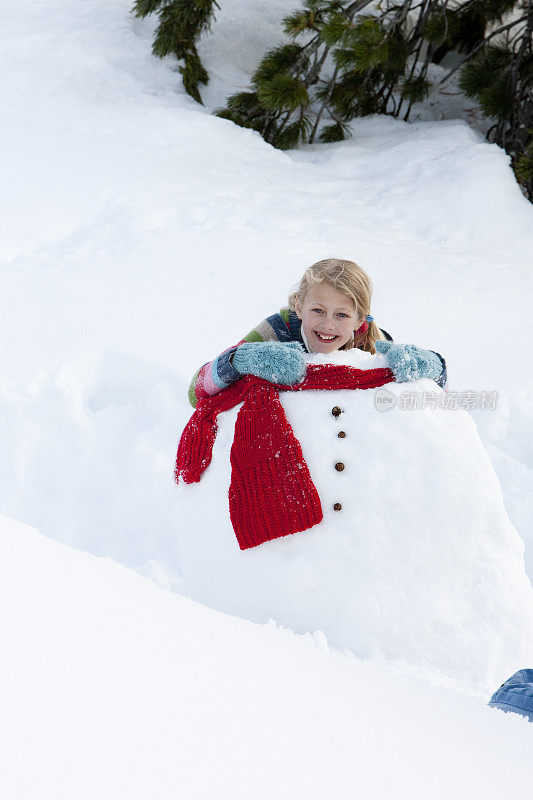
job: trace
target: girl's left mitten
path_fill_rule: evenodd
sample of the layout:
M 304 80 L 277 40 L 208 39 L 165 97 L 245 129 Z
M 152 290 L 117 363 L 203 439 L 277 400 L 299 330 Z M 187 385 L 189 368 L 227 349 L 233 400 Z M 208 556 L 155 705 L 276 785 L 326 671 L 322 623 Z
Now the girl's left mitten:
M 410 345 L 395 344 L 388 341 L 377 340 L 375 345 L 377 353 L 384 354 L 397 382 L 408 382 L 426 378 L 436 380 L 440 377 L 443 368 L 441 360 L 436 353 Z

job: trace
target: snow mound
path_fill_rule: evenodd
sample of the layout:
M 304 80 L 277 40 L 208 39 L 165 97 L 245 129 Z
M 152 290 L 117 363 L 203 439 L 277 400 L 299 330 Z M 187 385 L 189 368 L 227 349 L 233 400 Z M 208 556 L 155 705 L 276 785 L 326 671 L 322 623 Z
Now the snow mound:
M 199 484 L 181 486 L 179 540 L 182 592 L 219 609 L 259 622 L 272 618 L 299 633 L 321 629 L 332 646 L 366 657 L 380 655 L 442 672 L 458 680 L 488 688 L 524 663 L 532 663 L 533 625 L 533 591 L 524 570 L 523 543 L 507 517 L 498 482 L 470 416 L 464 411 L 441 408 L 405 409 L 401 397 L 405 392 L 427 393 L 426 397 L 442 398 L 444 393 L 430 380 L 409 384 L 388 384 L 379 390 L 282 392 L 279 397 L 301 447 L 323 506 L 324 521 L 308 530 L 241 552 L 229 519 L 230 450 L 238 407 L 221 415 L 212 461 Z M 309 357 L 309 361 L 345 363 L 364 368 L 387 366 L 383 357 L 354 351 L 348 354 Z M 383 412 L 376 407 L 376 397 L 386 391 L 394 406 Z M 339 417 L 332 416 L 334 405 L 343 409 Z M 337 462 L 345 464 L 341 472 L 334 467 Z
M 523 719 L 488 708 L 482 700 L 422 682 L 419 677 L 327 652 L 320 637 L 298 637 L 271 625 L 263 628 L 213 611 L 160 588 L 107 558 L 102 560 L 47 539 L 33 529 L 0 515 L 0 625 L 3 647 L 0 669 L 2 733 L 0 741 L 0 796 L 10 800 L 153 798 L 222 798 L 269 800 L 305 797 L 311 800 L 352 797 L 354 785 L 363 797 L 379 800 L 420 797 L 420 787 L 435 800 L 512 797 L 527 798 L 531 783 L 531 728 Z

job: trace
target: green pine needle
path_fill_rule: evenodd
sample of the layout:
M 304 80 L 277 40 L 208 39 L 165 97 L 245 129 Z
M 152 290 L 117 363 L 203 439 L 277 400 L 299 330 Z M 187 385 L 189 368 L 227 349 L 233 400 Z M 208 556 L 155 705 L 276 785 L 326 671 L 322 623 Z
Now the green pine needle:
M 360 116 L 365 116 L 379 113 L 380 109 L 380 100 L 374 93 L 368 93 L 360 97 L 357 108 L 357 114 Z
M 271 81 L 278 73 L 286 71 L 296 65 L 300 57 L 302 51 L 302 47 L 294 43 L 279 46 L 267 52 L 254 73 L 252 77 L 252 85 L 258 87 L 263 83 Z
M 220 118 L 226 119 L 241 127 L 250 128 L 252 127 L 251 121 L 246 117 L 242 115 L 237 112 L 227 109 L 217 109 L 214 115 Z
M 260 112 L 261 109 L 258 96 L 256 92 L 239 92 L 229 97 L 226 102 L 226 107 L 241 114 L 252 114 Z
M 346 37 L 350 30 L 352 25 L 351 21 L 345 14 L 339 13 L 332 13 L 327 17 L 325 21 L 320 27 L 320 35 L 323 42 L 329 46 L 333 46 L 339 43 Z
M 287 125 L 281 129 L 272 137 L 271 141 L 272 145 L 278 149 L 286 150 L 295 147 L 300 141 L 304 141 L 309 136 L 311 129 L 311 123 L 307 116 L 303 116 L 294 122 Z
M 159 58 L 172 54 L 186 63 L 178 69 L 182 75 L 183 85 L 188 94 L 198 102 L 202 102 L 199 91 L 199 84 L 207 84 L 209 79 L 208 74 L 202 64 L 196 49 L 196 41 L 201 33 L 209 29 L 212 22 L 216 0 L 136 0 L 132 10 L 136 16 L 143 17 L 158 10 L 159 22 L 152 46 L 152 53 Z
M 163 0 L 136 0 L 132 9 L 132 12 L 136 17 L 143 18 L 156 11 L 161 4 Z
M 303 82 L 292 76 L 285 73 L 278 73 L 269 81 L 263 81 L 257 88 L 257 93 L 260 103 L 266 108 L 274 111 L 293 110 L 300 106 L 308 106 L 310 101 L 308 92 Z
M 475 98 L 490 87 L 494 81 L 500 77 L 509 67 L 511 55 L 506 47 L 499 45 L 489 45 L 462 68 L 459 80 L 459 86 L 469 98 Z
M 409 51 L 407 43 L 403 34 L 400 30 L 396 30 L 394 34 L 389 37 L 388 42 L 387 69 L 402 75 L 405 71 L 409 55 Z
M 533 181 L 533 129 L 529 129 L 528 133 L 531 140 L 526 150 L 516 161 L 514 165 L 514 170 L 517 177 L 521 182 L 526 183 Z
M 422 36 L 436 47 L 446 42 L 451 44 L 458 32 L 459 27 L 457 15 L 445 12 L 431 14 L 424 24 Z
M 324 7 L 328 8 L 327 7 L 333 4 L 325 2 L 325 0 L 304 0 L 304 7 L 311 11 L 316 11 L 324 9 Z
M 421 102 L 427 98 L 431 87 L 431 83 L 427 79 L 420 75 L 418 76 L 409 78 L 403 81 L 401 85 L 401 98 L 411 103 Z
M 298 11 L 291 15 L 284 18 L 282 22 L 284 31 L 288 36 L 295 37 L 308 28 L 312 28 L 315 21 L 315 13 L 312 11 Z
M 321 131 L 319 138 L 322 143 L 332 143 L 342 141 L 349 137 L 350 131 L 348 126 L 340 123 L 335 123 L 335 124 L 324 127 Z
M 179 70 L 182 75 L 183 85 L 187 93 L 200 104 L 203 104 L 198 87 L 200 83 L 205 85 L 209 82 L 209 77 L 200 60 L 196 52 L 186 54 L 184 66 L 180 66 Z
M 488 87 L 478 94 L 478 100 L 483 111 L 486 116 L 493 117 L 500 119 L 506 119 L 510 116 L 513 106 L 513 97 L 509 90 L 509 85 L 506 76 L 496 80 Z
M 388 51 L 387 32 L 380 20 L 374 17 L 364 16 L 358 19 L 357 23 L 346 38 L 345 45 L 345 50 L 351 49 L 353 53 L 353 68 L 360 70 L 368 70 L 377 65 L 385 64 L 388 59 Z

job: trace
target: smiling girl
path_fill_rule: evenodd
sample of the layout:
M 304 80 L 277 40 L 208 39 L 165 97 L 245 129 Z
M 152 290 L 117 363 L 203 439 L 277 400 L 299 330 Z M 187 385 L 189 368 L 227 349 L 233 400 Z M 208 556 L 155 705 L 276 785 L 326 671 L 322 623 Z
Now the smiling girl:
M 354 262 L 341 259 L 325 259 L 314 264 L 306 270 L 296 289 L 289 295 L 289 305 L 262 321 L 236 345 L 226 350 L 214 360 L 203 365 L 194 375 L 189 390 L 189 402 L 195 407 L 198 400 L 215 395 L 246 374 L 252 374 L 279 385 L 292 385 L 302 378 L 306 371 L 305 353 L 330 353 L 337 350 L 348 350 L 355 347 L 373 353 L 384 354 L 397 382 L 413 381 L 422 378 L 431 378 L 444 389 L 446 382 L 446 363 L 440 354 L 411 345 L 394 344 L 391 335 L 378 327 L 370 313 L 372 284 L 367 274 Z

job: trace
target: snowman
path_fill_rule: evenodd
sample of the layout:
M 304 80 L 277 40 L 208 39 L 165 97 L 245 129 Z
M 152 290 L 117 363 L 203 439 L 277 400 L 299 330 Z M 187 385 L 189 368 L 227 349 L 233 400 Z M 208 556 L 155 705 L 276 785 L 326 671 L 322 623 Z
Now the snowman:
M 278 419 L 284 418 L 291 446 L 284 450 L 269 430 L 263 437 L 247 439 L 247 400 L 218 413 L 209 457 L 201 454 L 202 470 L 189 484 L 179 480 L 179 518 L 180 592 L 210 606 L 261 624 L 272 620 L 299 633 L 323 632 L 332 648 L 361 657 L 385 658 L 434 672 L 484 690 L 533 659 L 533 590 L 525 573 L 522 540 L 507 517 L 499 484 L 470 415 L 465 410 L 447 408 L 446 393 L 427 378 L 407 385 L 367 378 L 387 372 L 385 357 L 354 349 L 307 356 L 308 372 L 339 368 L 362 375 L 358 388 L 314 388 L 274 392 L 258 412 L 260 421 L 270 414 L 271 404 L 280 404 Z M 276 476 L 276 495 L 269 496 L 269 482 L 255 470 L 268 459 L 283 459 Z M 295 460 L 296 469 L 284 470 L 285 453 Z

